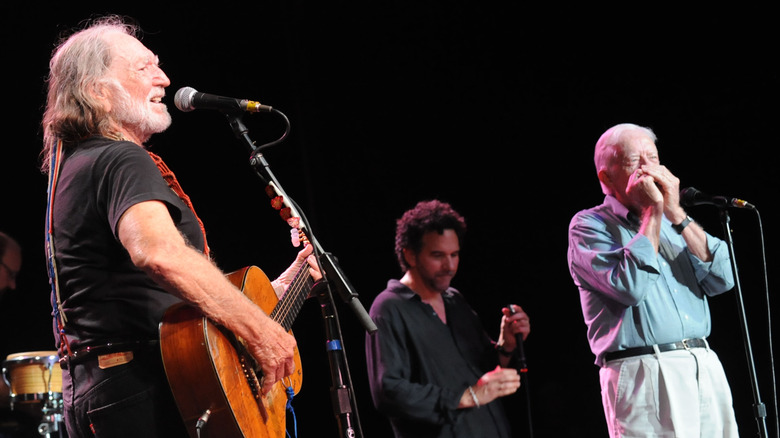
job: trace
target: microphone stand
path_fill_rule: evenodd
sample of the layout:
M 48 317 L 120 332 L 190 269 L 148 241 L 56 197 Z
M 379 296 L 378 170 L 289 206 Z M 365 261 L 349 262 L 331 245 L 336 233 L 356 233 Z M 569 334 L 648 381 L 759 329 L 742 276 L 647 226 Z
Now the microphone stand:
M 324 251 L 308 226 L 306 219 L 295 207 L 295 203 L 287 196 L 271 170 L 269 165 L 262 154 L 262 149 L 278 144 L 285 139 L 291 129 L 286 115 L 275 109 L 270 110 L 281 116 L 286 124 L 286 130 L 280 138 L 270 143 L 257 147 L 250 137 L 239 112 L 224 112 L 236 137 L 244 142 L 250 152 L 250 164 L 258 175 L 266 184 L 273 185 L 275 189 L 294 213 L 293 217 L 300 217 L 300 228 L 308 230 L 306 236 L 313 246 L 315 256 L 318 261 L 323 278 L 314 290 L 319 300 L 325 327 L 326 345 L 332 378 L 331 395 L 334 410 L 341 438 L 359 438 L 363 436 L 346 355 L 341 337 L 341 330 L 333 300 L 333 288 L 340 297 L 354 312 L 365 329 L 369 332 L 373 332 L 377 329 L 367 312 L 358 299 L 357 295 L 332 254 Z
M 720 215 L 729 251 L 735 284 L 735 291 L 741 325 L 743 339 L 748 363 L 749 371 L 753 392 L 754 403 L 753 407 L 754 411 L 754 415 L 758 424 L 760 437 L 767 438 L 768 434 L 766 423 L 767 410 L 764 404 L 761 400 L 752 350 L 741 289 L 730 227 L 730 217 L 725 207 L 720 207 Z
M 525 396 L 527 420 L 528 424 L 528 438 L 533 438 L 532 410 L 531 408 L 530 385 L 528 375 L 528 369 L 526 357 L 524 350 L 524 341 L 521 333 L 517 333 L 515 336 L 516 342 L 516 350 L 513 352 L 518 364 L 517 368 L 520 374 L 522 384 L 524 388 Z M 516 313 L 514 307 L 510 304 L 507 306 L 512 314 Z

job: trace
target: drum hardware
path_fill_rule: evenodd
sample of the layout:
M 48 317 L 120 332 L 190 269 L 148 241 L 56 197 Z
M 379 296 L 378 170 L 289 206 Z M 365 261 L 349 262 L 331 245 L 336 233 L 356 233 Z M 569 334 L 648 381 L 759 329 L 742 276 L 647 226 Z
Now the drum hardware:
M 62 413 L 63 402 L 62 397 L 62 372 L 58 362 L 58 356 L 56 351 L 36 351 L 10 354 L 3 363 L 2 373 L 3 378 L 10 388 L 10 406 L 12 410 L 17 410 L 33 415 L 41 415 L 41 422 L 38 428 L 38 433 L 48 438 L 52 438 L 54 433 L 63 438 L 64 428 Z

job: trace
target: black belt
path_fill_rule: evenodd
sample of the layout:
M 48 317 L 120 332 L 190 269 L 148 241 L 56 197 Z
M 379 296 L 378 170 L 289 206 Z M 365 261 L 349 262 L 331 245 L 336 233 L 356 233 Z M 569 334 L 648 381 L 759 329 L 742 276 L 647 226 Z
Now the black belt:
M 691 339 L 686 339 L 678 342 L 655 345 L 657 346 L 659 352 L 664 352 L 683 349 L 698 348 L 703 348 L 708 346 L 706 340 L 703 338 L 693 338 Z M 605 361 L 609 361 L 619 359 L 642 355 L 652 354 L 656 351 L 653 346 L 646 346 L 642 347 L 636 347 L 618 351 L 605 353 Z
M 155 339 L 150 341 L 136 341 L 109 343 L 100 345 L 83 347 L 72 352 L 68 355 L 62 356 L 59 361 L 61 368 L 66 369 L 71 365 L 81 364 L 91 359 L 96 358 L 101 355 L 122 352 L 139 352 L 152 350 L 153 347 L 157 347 L 159 342 Z

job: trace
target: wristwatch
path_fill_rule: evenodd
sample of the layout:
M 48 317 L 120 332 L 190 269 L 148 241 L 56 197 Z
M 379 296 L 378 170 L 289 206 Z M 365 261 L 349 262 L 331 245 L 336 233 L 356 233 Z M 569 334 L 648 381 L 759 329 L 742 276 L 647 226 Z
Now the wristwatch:
M 686 218 L 679 224 L 672 224 L 672 228 L 679 234 L 681 234 L 685 228 L 685 227 L 689 225 L 693 220 L 690 216 L 686 216 Z

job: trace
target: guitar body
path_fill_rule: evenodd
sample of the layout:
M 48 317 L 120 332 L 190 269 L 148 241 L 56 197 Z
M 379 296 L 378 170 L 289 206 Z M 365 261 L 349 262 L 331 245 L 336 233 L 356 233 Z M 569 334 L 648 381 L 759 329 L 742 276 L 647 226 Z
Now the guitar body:
M 270 392 L 264 396 L 259 396 L 259 381 L 263 376 L 254 374 L 254 362 L 233 334 L 212 322 L 196 309 L 184 303 L 169 308 L 160 324 L 160 342 L 163 362 L 168 380 L 181 415 L 191 438 L 284 438 L 286 433 L 286 421 L 287 387 L 292 387 L 294 394 L 299 392 L 302 382 L 302 372 L 300 356 L 297 347 L 294 354 L 295 369 L 294 374 L 275 384 Z M 258 267 L 250 266 L 227 275 L 228 279 L 269 315 L 279 301 L 268 278 Z M 205 413 L 208 419 L 197 431 L 196 426 Z

